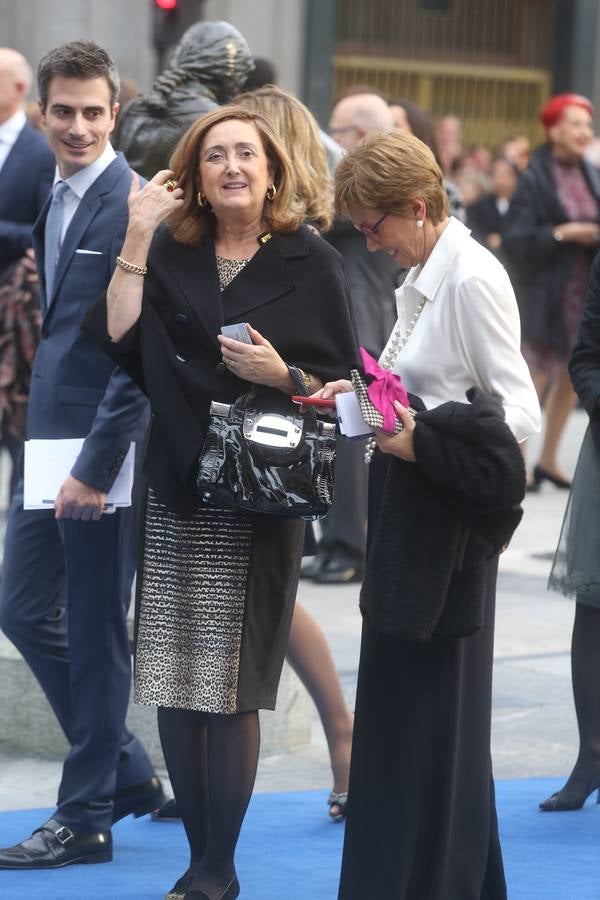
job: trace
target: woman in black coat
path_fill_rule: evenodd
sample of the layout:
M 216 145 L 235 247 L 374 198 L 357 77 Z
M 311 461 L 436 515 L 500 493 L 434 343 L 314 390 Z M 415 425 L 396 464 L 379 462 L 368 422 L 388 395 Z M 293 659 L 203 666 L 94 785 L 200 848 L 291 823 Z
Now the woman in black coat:
M 576 599 L 575 614 L 571 646 L 573 690 L 579 733 L 579 751 L 575 765 L 564 787 L 539 805 L 543 811 L 579 810 L 591 793 L 600 787 L 600 255 L 593 263 L 578 340 L 571 358 L 569 369 L 577 395 L 589 416 L 589 425 L 582 444 L 557 551 L 548 586 Z
M 548 138 L 547 143 L 536 151 L 512 198 L 504 229 L 503 250 L 509 262 L 521 313 L 524 352 L 540 399 L 545 396 L 546 425 L 540 457 L 533 470 L 530 488 L 537 489 L 544 479 L 561 488 L 569 488 L 570 480 L 559 466 L 557 457 L 561 436 L 576 399 L 567 370 L 567 364 L 577 336 L 591 261 L 600 244 L 600 172 L 584 160 L 584 152 L 592 137 L 592 106 L 586 98 L 573 94 L 562 94 L 552 98 L 542 110 L 541 117 Z
M 254 783 L 259 747 L 258 708 L 273 708 L 287 641 L 303 543 L 304 523 L 267 516 L 247 517 L 217 506 L 200 507 L 195 488 L 198 455 L 202 447 L 211 401 L 232 402 L 254 382 L 289 394 L 297 392 L 288 366 L 299 369 L 310 392 L 354 363 L 356 352 L 348 299 L 338 254 L 302 223 L 307 213 L 298 199 L 293 171 L 285 152 L 262 116 L 238 107 L 225 107 L 201 117 L 182 139 L 172 159 L 172 171 L 160 171 L 142 191 L 132 185 L 129 225 L 119 264 L 108 290 L 86 321 L 86 327 L 147 394 L 154 414 L 143 467 L 149 483 L 139 576 L 135 670 L 137 702 L 158 706 L 159 730 L 169 774 L 190 845 L 190 866 L 167 896 L 200 900 L 238 897 L 239 889 L 234 863 L 235 846 Z M 251 344 L 221 336 L 221 325 L 247 322 Z

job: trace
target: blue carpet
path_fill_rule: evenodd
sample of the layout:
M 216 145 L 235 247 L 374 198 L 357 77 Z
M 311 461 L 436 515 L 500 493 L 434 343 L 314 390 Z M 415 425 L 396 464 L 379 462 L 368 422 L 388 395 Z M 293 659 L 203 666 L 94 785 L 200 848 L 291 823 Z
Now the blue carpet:
M 510 900 L 600 900 L 600 883 L 597 872 L 600 844 L 600 808 L 590 801 L 580 813 L 541 814 L 536 804 L 563 784 L 554 778 L 497 782 L 497 798 Z M 243 900 L 335 900 L 337 880 L 344 828 L 327 822 L 324 791 L 279 794 L 258 794 L 253 798 L 240 841 L 237 863 Z M 159 900 L 187 866 L 186 845 L 181 825 L 174 823 L 153 823 L 147 818 L 136 821 L 130 818 L 114 827 L 115 856 L 112 865 L 72 866 L 61 870 L 21 872 L 0 871 L 0 899 L 9 900 Z M 30 810 L 0 814 L 0 847 L 9 845 L 25 837 L 50 814 L 46 810 Z

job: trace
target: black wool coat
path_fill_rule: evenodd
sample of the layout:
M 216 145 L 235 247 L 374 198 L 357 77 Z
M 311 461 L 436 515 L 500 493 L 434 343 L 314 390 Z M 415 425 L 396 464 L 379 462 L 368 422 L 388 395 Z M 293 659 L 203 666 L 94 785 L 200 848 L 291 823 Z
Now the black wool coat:
M 520 503 L 525 493 L 525 468 L 519 445 L 506 424 L 500 401 L 475 387 L 466 394 L 471 403 L 449 402 L 416 415 L 414 437 L 415 464 L 377 452 L 370 502 L 367 564 L 359 601 L 363 615 L 373 629 L 407 640 L 423 642 L 435 637 L 460 637 L 475 633 L 482 627 L 487 561 L 497 554 L 508 542 L 521 517 Z
M 111 342 L 106 326 L 106 295 L 101 296 L 85 319 L 83 329 L 100 340 L 106 352 L 123 368 L 149 397 L 153 415 L 143 469 L 161 501 L 177 514 L 191 516 L 199 504 L 195 495 L 196 462 L 204 440 L 211 400 L 231 403 L 250 387 L 224 367 L 217 337 L 223 324 L 248 322 L 267 338 L 288 364 L 296 365 L 326 381 L 348 376 L 349 370 L 357 365 L 358 353 L 348 294 L 339 254 L 304 225 L 293 233 L 272 235 L 222 293 L 219 285 L 213 240 L 207 237 L 197 249 L 178 244 L 165 226 L 157 232 L 150 250 L 141 317 L 120 342 Z
M 573 243 L 557 242 L 553 236 L 553 229 L 570 219 L 558 199 L 556 184 L 551 170 L 552 154 L 549 146 L 544 145 L 535 152 L 528 168 L 521 176 L 512 198 L 503 233 L 503 251 L 507 260 L 521 315 L 523 340 L 539 343 L 554 350 L 561 356 L 568 350 L 562 308 L 562 299 L 566 283 L 573 268 L 578 253 L 582 248 Z M 583 160 L 581 166 L 590 189 L 600 206 L 600 170 Z M 587 251 L 591 263 L 595 251 Z

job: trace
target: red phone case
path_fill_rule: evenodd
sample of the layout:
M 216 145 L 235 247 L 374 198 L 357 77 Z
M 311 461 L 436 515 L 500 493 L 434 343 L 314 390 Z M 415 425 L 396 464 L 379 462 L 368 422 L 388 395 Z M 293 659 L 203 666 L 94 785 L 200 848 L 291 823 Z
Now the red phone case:
M 296 403 L 308 406 L 314 406 L 332 409 L 336 407 L 335 399 L 314 398 L 314 397 L 298 395 L 291 396 L 291 400 Z

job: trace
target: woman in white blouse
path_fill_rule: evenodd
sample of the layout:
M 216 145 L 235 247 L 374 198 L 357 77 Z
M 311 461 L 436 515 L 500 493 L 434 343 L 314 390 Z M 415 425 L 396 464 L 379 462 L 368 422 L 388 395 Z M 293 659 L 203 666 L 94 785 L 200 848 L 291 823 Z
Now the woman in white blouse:
M 363 628 L 340 900 L 393 897 L 400 900 L 504 900 L 506 892 L 496 818 L 490 755 L 491 687 L 495 594 L 498 554 L 518 522 L 525 483 L 524 468 L 517 444 L 539 428 L 541 411 L 521 350 L 519 316 L 513 290 L 503 267 L 456 219 L 448 217 L 442 175 L 429 149 L 411 134 L 376 134 L 365 139 L 341 161 L 336 173 L 337 213 L 348 215 L 363 234 L 370 250 L 388 253 L 410 272 L 397 294 L 398 322 L 379 361 L 401 377 L 415 407 L 421 400 L 426 409 L 414 418 L 400 404 L 393 405 L 404 428 L 397 436 L 377 431 L 371 469 L 367 572 L 361 593 Z M 348 381 L 325 385 L 324 397 L 352 388 Z

